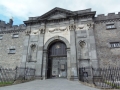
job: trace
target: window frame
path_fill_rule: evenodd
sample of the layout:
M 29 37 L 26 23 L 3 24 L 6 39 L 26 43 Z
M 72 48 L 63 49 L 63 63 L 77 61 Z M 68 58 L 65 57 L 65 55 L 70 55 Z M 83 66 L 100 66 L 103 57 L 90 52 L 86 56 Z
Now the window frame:
M 3 35 L 0 35 L 0 40 L 4 39 L 3 38 Z
M 110 48 L 120 48 L 120 42 L 110 42 Z
M 9 50 L 8 54 L 15 54 L 16 53 L 16 49 L 14 48 L 9 48 Z M 13 50 L 14 50 L 14 51 L 13 52 Z M 12 51 L 12 52 L 11 53 L 11 51 Z
M 19 38 L 19 35 L 18 33 L 14 33 L 12 36 L 12 38 Z M 14 35 L 18 35 L 17 37 Z
M 116 29 L 115 23 L 109 23 L 111 24 L 106 24 L 106 30 Z

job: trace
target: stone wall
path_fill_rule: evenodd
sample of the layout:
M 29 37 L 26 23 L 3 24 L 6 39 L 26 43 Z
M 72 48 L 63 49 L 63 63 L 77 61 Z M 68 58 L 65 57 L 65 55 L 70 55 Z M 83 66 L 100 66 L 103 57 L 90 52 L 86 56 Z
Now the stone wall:
M 97 51 L 97 54 L 100 68 L 101 67 L 116 66 L 120 66 L 120 48 L 111 48 L 110 42 L 120 42 L 120 26 L 119 28 L 120 24 L 119 20 L 120 19 L 114 20 L 118 17 L 119 18 L 119 15 L 111 14 L 111 18 L 110 19 L 110 14 L 107 15 L 109 16 L 105 16 L 103 15 L 102 14 L 101 19 L 99 15 L 96 19 L 96 22 L 94 26 L 94 32 L 96 43 L 97 49 L 96 47 Z M 106 28 L 106 24 L 111 24 L 109 23 L 114 23 L 116 27 L 115 29 L 111 29 L 107 30 Z M 105 21 L 102 21 L 103 20 Z
M 10 33 L 9 31 L 5 31 L 7 32 L 5 33 L 0 32 L 0 35 L 4 35 L 3 36 L 2 40 L 0 40 L 0 68 L 1 66 L 6 68 L 10 67 L 8 68 L 15 68 L 15 67 L 20 65 L 22 55 L 23 51 L 23 44 L 25 33 L 23 29 L 21 32 L 16 31 L 18 32 L 12 32 Z M 11 48 L 15 48 L 15 54 L 11 54 L 9 53 L 9 49 L 13 49 Z M 13 38 L 13 36 L 12 38 L 13 34 L 17 34 L 20 36 L 17 38 Z

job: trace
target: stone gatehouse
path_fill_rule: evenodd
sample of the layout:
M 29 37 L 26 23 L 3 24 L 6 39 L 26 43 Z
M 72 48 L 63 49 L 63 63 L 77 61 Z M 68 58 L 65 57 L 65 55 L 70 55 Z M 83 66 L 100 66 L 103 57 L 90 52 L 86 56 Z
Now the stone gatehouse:
M 120 64 L 120 34 L 120 13 L 116 14 L 114 13 L 110 13 L 106 16 L 103 14 L 99 15 L 95 18 L 96 11 L 91 11 L 91 9 L 82 10 L 76 11 L 72 11 L 56 7 L 41 16 L 35 17 L 29 17 L 29 20 L 25 21 L 24 20 L 24 24 L 18 26 L 16 25 L 12 25 L 13 21 L 14 20 L 10 19 L 9 23 L 6 24 L 4 21 L 0 21 L 0 51 L 1 49 L 0 56 L 0 66 L 3 67 L 9 67 L 14 68 L 17 66 L 24 67 L 28 67 L 35 68 L 36 70 L 36 77 L 40 77 L 46 79 L 46 78 L 57 77 L 61 77 L 69 79 L 73 78 L 78 77 L 79 69 L 79 67 L 93 67 L 95 68 L 100 67 L 115 66 L 119 66 Z

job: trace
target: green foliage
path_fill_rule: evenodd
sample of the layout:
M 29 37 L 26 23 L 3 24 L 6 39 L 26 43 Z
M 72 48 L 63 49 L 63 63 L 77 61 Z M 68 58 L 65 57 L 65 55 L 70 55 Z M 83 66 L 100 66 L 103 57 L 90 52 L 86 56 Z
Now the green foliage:
M 111 86 L 116 89 L 120 89 L 120 86 L 118 86 L 114 83 L 109 82 L 105 81 L 105 83 Z
M 12 82 L 0 82 L 0 86 L 4 86 L 11 85 L 14 83 Z

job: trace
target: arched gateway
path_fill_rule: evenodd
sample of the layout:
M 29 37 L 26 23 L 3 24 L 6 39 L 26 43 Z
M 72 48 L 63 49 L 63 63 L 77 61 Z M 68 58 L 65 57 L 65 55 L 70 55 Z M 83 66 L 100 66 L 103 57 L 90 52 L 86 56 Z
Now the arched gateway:
M 67 75 L 67 53 L 66 48 L 67 50 L 65 43 L 61 41 L 57 41 L 55 42 L 54 42 L 49 46 L 48 51 L 48 56 L 47 71 L 47 78 L 58 77 L 66 77 Z
M 37 78 L 45 79 L 53 77 L 67 77 L 68 80 L 78 79 L 79 72 L 79 68 L 82 67 L 96 67 L 98 66 L 98 62 L 96 50 L 96 46 L 94 34 L 94 22 L 93 18 L 95 14 L 95 12 L 88 9 L 86 10 L 79 11 L 76 12 L 63 9 L 59 8 L 55 8 L 41 16 L 37 17 L 30 17 L 28 21 L 24 21 L 27 27 L 25 33 L 26 33 L 24 43 L 23 49 L 24 49 L 20 67 L 27 67 L 34 68 L 36 69 L 35 76 Z M 15 55 L 21 54 L 22 53 L 17 53 Z M 24 29 L 22 26 L 20 30 Z
M 69 53 L 70 55 L 69 50 L 70 49 L 69 46 L 70 46 L 68 41 L 64 38 L 60 36 L 56 36 L 52 38 L 47 41 L 44 47 L 44 51 L 47 51 L 43 54 L 47 57 L 43 57 L 46 58 L 46 64 L 45 66 L 47 67 L 43 67 L 43 71 L 44 69 L 46 73 L 45 74 L 45 78 L 51 78 L 55 77 L 66 78 L 70 76 L 69 74 L 68 76 L 69 69 L 66 67 L 68 67 L 67 63 L 68 64 L 70 60 L 69 59 L 68 57 L 70 56 Z M 45 58 L 44 61 L 45 63 Z

